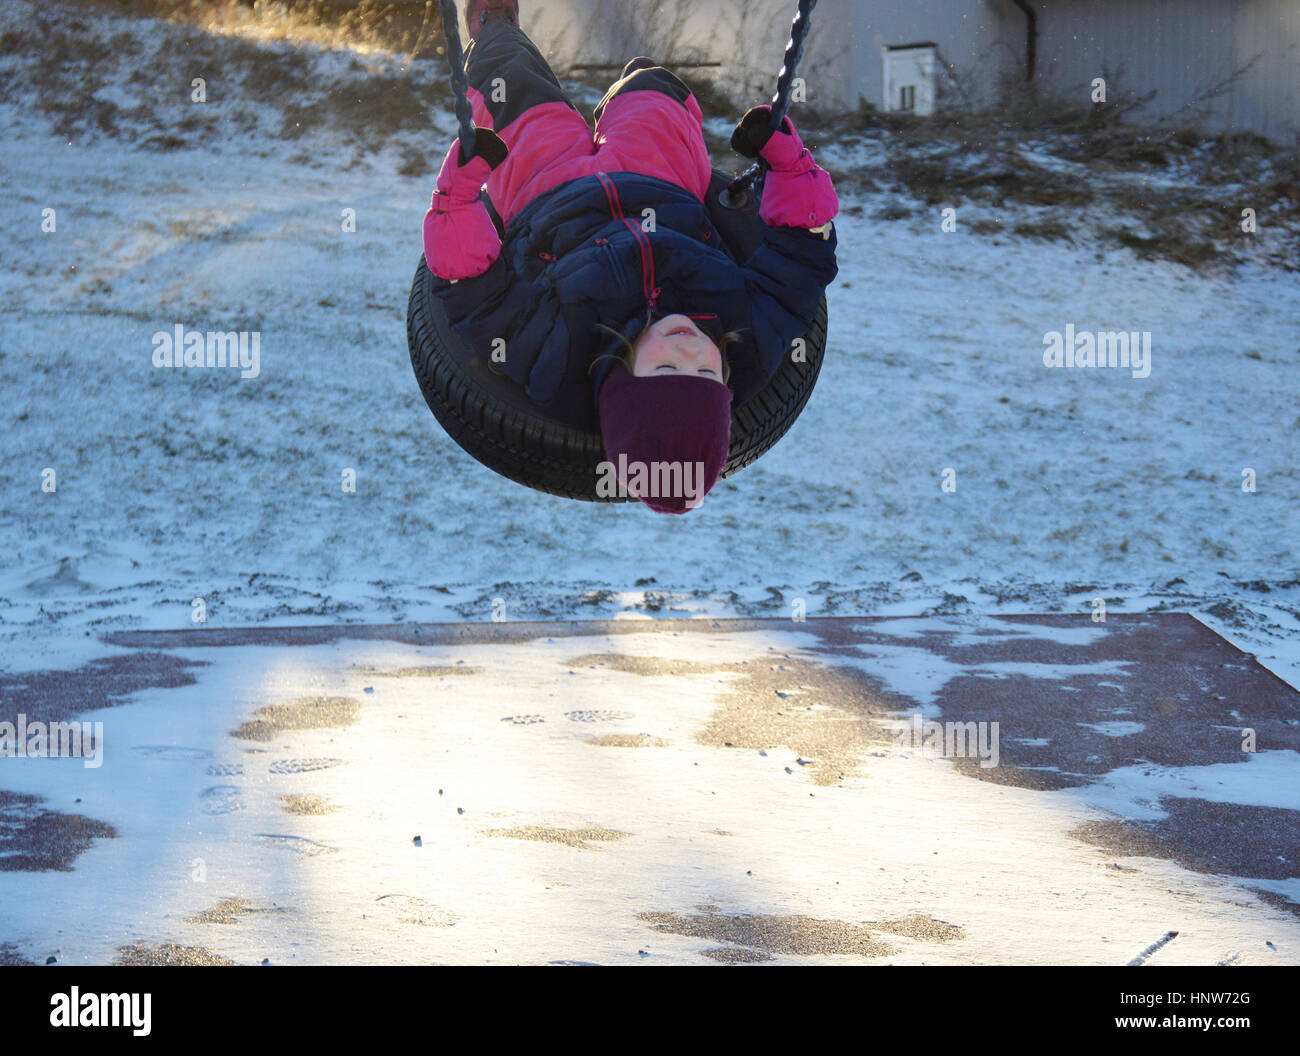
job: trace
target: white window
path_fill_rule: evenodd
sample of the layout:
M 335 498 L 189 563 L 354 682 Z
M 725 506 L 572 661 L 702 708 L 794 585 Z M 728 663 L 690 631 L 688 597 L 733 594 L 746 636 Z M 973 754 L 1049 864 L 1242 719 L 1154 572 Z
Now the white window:
M 924 116 L 933 114 L 935 95 L 935 76 L 937 67 L 936 46 L 931 43 L 882 47 L 884 82 L 884 109 L 888 111 L 905 111 Z

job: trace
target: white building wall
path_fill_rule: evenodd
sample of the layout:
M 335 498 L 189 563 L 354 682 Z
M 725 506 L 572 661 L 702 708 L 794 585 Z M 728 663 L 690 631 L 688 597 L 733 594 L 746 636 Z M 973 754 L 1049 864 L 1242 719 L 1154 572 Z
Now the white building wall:
M 1090 79 L 1109 73 L 1108 90 L 1142 95 L 1153 89 L 1157 94 L 1141 112 L 1143 117 L 1157 121 L 1205 122 L 1210 128 L 1248 130 L 1284 140 L 1296 134 L 1300 112 L 1300 0 L 1034 0 L 1039 13 L 1039 66 L 1041 83 L 1056 90 L 1079 93 L 1086 100 Z
M 1246 0 L 1241 6 L 1237 27 L 1233 68 L 1242 68 L 1253 61 L 1254 65 L 1234 86 L 1225 99 L 1220 119 L 1224 127 L 1251 130 L 1282 140 L 1295 140 L 1300 134 L 1300 0 Z
M 1210 127 L 1248 129 L 1283 140 L 1296 134 L 1300 111 L 1300 0 L 1028 0 L 1037 12 L 1038 38 L 1037 82 L 1055 91 L 1076 92 L 1086 102 L 1092 78 L 1109 74 L 1114 91 L 1158 92 L 1143 115 L 1153 119 L 1194 120 L 1202 110 Z M 820 0 L 812 17 L 812 34 L 800 73 L 806 78 L 809 103 L 832 111 L 856 106 L 860 97 L 880 109 L 885 107 L 882 47 L 933 41 L 956 82 L 941 84 L 940 105 L 966 97 L 974 105 L 992 104 L 1002 83 L 1023 78 L 1026 58 L 1026 17 L 1012 0 Z M 706 59 L 723 62 L 719 71 L 681 72 L 687 78 L 720 74 L 723 85 L 755 103 L 771 96 L 796 0 L 524 0 L 523 24 L 561 72 L 574 60 L 620 62 L 642 52 L 661 60 Z M 1254 59 L 1256 63 L 1216 99 L 1202 99 Z
M 1001 79 L 1024 74 L 1024 17 L 1009 0 L 931 0 L 915 3 L 900 3 L 883 0 L 862 0 L 851 5 L 854 60 L 848 91 L 880 109 L 885 109 L 883 47 L 926 42 L 936 43 L 941 64 L 951 71 L 952 79 L 940 78 L 940 101 L 955 101 L 964 97 L 974 106 L 991 104 Z
M 642 51 L 656 58 L 678 50 L 725 63 L 720 72 L 730 88 L 737 88 L 756 101 L 771 95 L 796 6 L 795 0 L 661 0 L 657 3 L 622 0 L 554 0 L 524 11 L 523 23 L 557 68 L 574 60 L 623 61 Z M 860 96 L 879 108 L 884 104 L 881 47 L 931 40 L 981 102 L 987 100 L 1000 70 L 1023 62 L 1023 20 L 1009 0 L 820 0 L 812 16 L 812 30 L 800 73 L 806 80 L 810 103 L 833 110 L 855 107 Z M 680 33 L 671 34 L 677 13 L 685 13 Z M 676 35 L 679 47 L 671 50 L 665 37 Z M 1014 45 L 1005 39 L 1009 25 L 1016 38 Z

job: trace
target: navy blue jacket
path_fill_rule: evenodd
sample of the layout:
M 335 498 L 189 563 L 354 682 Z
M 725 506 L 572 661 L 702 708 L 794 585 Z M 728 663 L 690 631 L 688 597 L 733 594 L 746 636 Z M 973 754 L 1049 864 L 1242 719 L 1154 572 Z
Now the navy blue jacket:
M 802 229 L 763 227 L 761 244 L 744 264 L 733 259 L 702 202 L 690 192 L 666 181 L 634 173 L 617 172 L 573 179 L 543 194 L 518 213 L 507 228 L 500 256 L 482 275 L 453 284 L 433 276 L 434 289 L 448 313 L 450 324 L 481 355 L 491 357 L 494 339 L 505 339 L 505 359 L 492 365 L 523 387 L 529 398 L 553 416 L 578 428 L 599 429 L 596 392 L 612 361 L 608 360 L 589 373 L 592 362 L 600 353 L 622 351 L 619 343 L 594 327 L 600 322 L 633 339 L 651 318 L 677 313 L 693 316 L 707 333 L 743 330 L 743 340 L 727 347 L 735 406 L 742 404 L 774 375 L 794 340 L 806 333 L 824 291 L 837 274 L 834 225 L 825 236 Z M 653 229 L 642 220 L 644 208 L 654 208 Z

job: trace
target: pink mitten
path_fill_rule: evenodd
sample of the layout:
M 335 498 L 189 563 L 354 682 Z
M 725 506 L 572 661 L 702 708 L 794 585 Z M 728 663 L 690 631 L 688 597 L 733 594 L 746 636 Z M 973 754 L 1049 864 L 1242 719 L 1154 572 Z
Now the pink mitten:
M 423 240 L 426 263 L 433 273 L 443 279 L 456 280 L 474 277 L 486 271 L 499 255 L 501 243 L 494 224 L 478 195 L 490 172 L 506 159 L 506 144 L 489 128 L 477 128 L 474 152 L 468 161 L 462 162 L 459 139 L 453 143 L 442 164 L 430 208 L 423 223 Z
M 838 213 L 838 200 L 829 174 L 815 163 L 788 116 L 784 117 L 781 127 L 774 131 L 767 127 L 771 112 L 770 106 L 753 107 L 744 116 L 733 134 L 732 145 L 738 152 L 750 157 L 761 155 L 771 168 L 766 175 L 759 217 L 770 226 L 810 228 L 822 226 Z

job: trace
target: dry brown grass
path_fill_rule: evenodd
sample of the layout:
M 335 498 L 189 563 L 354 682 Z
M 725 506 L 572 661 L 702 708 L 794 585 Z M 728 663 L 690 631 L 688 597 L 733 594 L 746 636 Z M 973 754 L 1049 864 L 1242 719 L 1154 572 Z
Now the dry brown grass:
M 1251 134 L 1213 134 L 1179 121 L 1144 123 L 1133 116 L 1151 96 L 1113 95 L 1109 105 L 1086 106 L 1020 86 L 1010 90 L 999 105 L 985 110 L 944 110 L 930 117 L 881 112 L 867 104 L 828 123 L 826 134 L 869 137 L 885 146 L 885 161 L 854 176 L 860 180 L 875 173 L 895 190 L 931 206 L 973 201 L 991 206 L 1058 206 L 1072 211 L 1092 206 L 1110 207 L 1124 222 L 1105 224 L 1093 234 L 1103 241 L 1125 246 L 1146 259 L 1165 259 L 1197 270 L 1238 261 L 1252 236 L 1241 231 L 1242 208 L 1250 207 L 1280 238 L 1268 259 L 1292 270 L 1300 258 L 1300 153 Z M 970 229 L 979 234 L 1012 234 L 1048 240 L 1076 240 L 1081 224 L 1051 217 L 1020 220 L 1010 217 L 973 222 Z M 1036 162 L 1045 153 L 1062 164 Z M 875 215 L 888 219 L 888 208 Z
M 149 149 L 168 150 L 239 136 L 247 141 L 270 138 L 295 139 L 317 132 L 340 133 L 362 152 L 383 149 L 396 133 L 427 134 L 431 112 L 448 107 L 449 91 L 440 65 L 421 61 L 419 73 L 403 56 L 363 55 L 353 50 L 332 54 L 310 46 L 302 48 L 274 35 L 216 31 L 181 17 L 200 5 L 152 0 L 77 0 L 44 8 L 34 18 L 0 35 L 0 58 L 12 59 L 11 76 L 0 77 L 0 100 L 25 104 L 49 116 L 54 130 L 72 140 L 88 134 L 118 138 Z M 133 21 L 77 18 L 82 9 L 170 14 L 168 31 L 141 33 Z M 379 39 L 377 27 L 387 24 L 374 13 L 386 5 L 362 4 L 353 10 L 371 14 L 369 39 Z M 194 77 L 205 78 L 208 106 L 192 103 L 189 87 Z M 116 84 L 122 88 L 109 100 L 86 93 L 86 84 Z M 347 35 L 352 23 L 342 19 L 332 30 L 331 43 Z M 221 20 L 204 6 L 209 24 Z
M 260 0 L 255 5 L 247 0 L 63 0 L 91 10 L 160 18 L 189 23 L 209 31 L 261 40 L 285 40 L 364 50 L 373 49 L 403 54 L 411 58 L 441 55 L 442 29 L 440 7 L 436 2 L 383 2 L 376 0 Z
M 1012 228 L 1012 233 L 1022 236 L 1047 241 L 1073 241 L 1072 232 L 1066 224 L 1056 220 L 1045 220 L 1043 221 L 1026 221 L 1015 224 Z
M 885 171 L 899 188 L 905 188 L 928 204 L 957 205 L 969 200 L 1001 205 L 1011 202 L 1036 205 L 1083 205 L 1093 200 L 1093 188 L 1081 178 L 1058 173 L 999 151 L 974 156 L 960 150 L 951 149 L 936 155 L 918 156 L 902 151 L 894 152 L 885 164 Z

